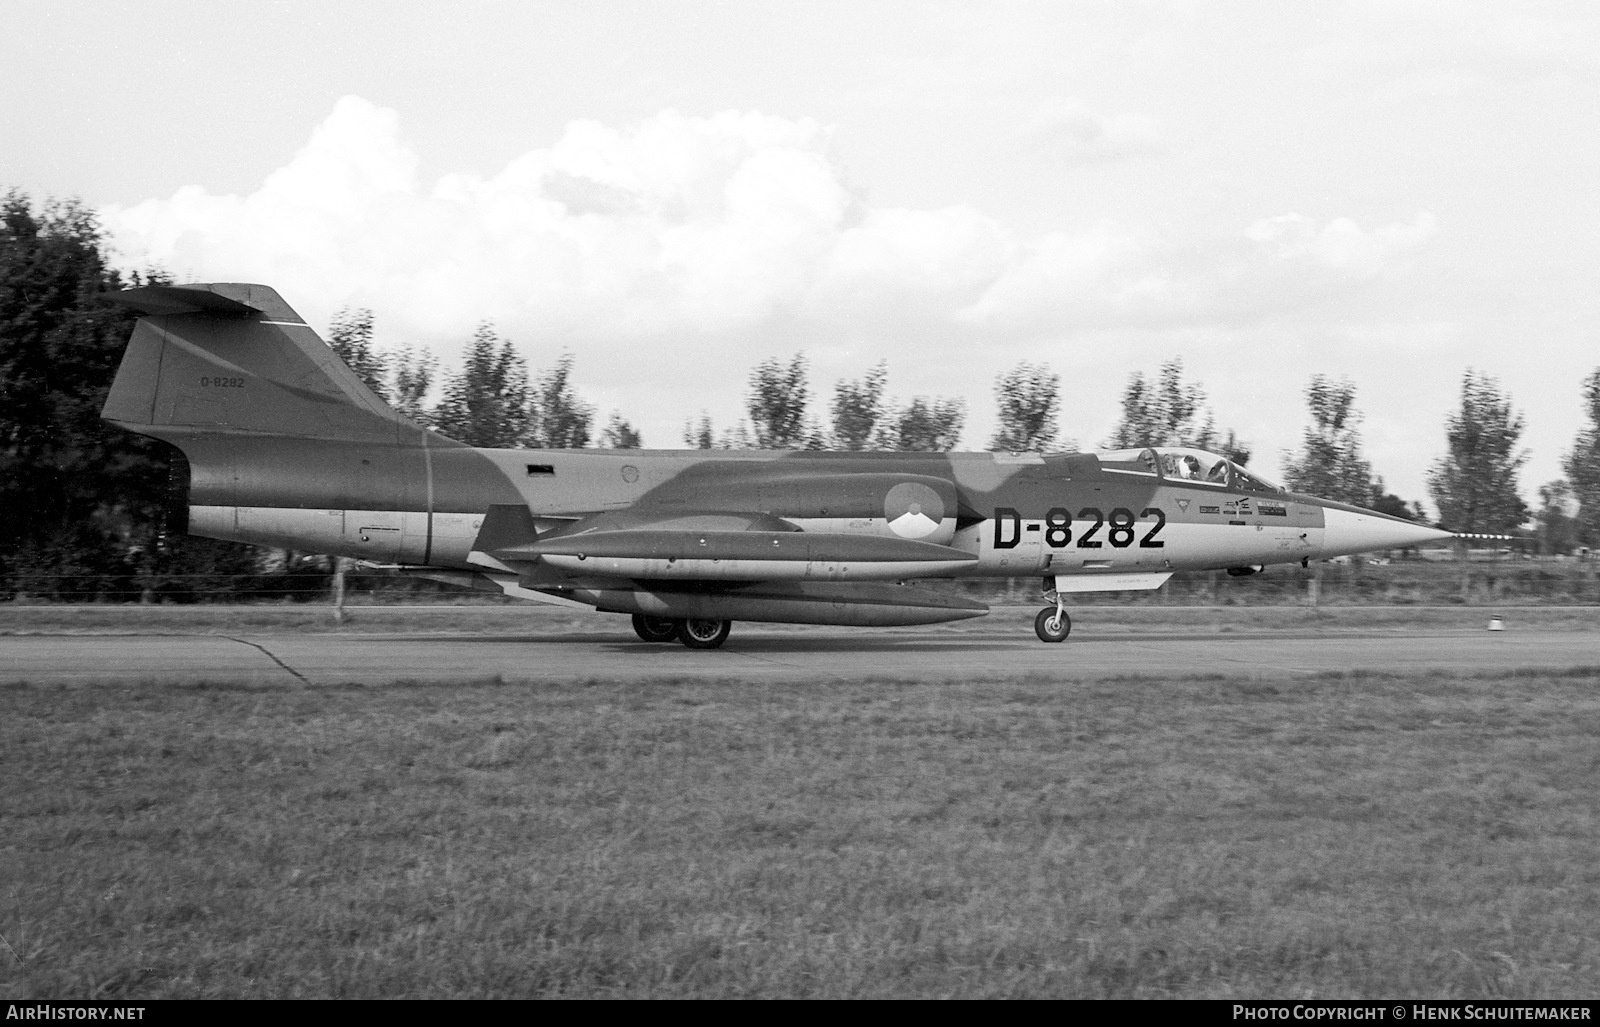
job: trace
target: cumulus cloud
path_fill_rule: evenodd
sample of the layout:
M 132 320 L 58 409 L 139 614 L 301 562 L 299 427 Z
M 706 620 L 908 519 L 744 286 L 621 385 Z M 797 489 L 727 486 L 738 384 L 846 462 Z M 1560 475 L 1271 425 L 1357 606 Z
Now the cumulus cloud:
M 1129 115 L 1105 115 L 1091 111 L 1079 99 L 1055 97 L 1042 103 L 1018 129 L 1017 134 L 1024 141 L 1041 148 L 1055 151 L 1070 163 L 1091 163 L 1118 159 L 1158 150 L 1160 143 L 1159 129 L 1152 119 Z
M 1235 238 L 1180 242 L 1151 232 L 1137 233 L 1106 225 L 1082 234 L 1051 233 L 1027 244 L 982 296 L 959 314 L 963 319 L 992 328 L 1038 328 L 1051 323 L 1066 329 L 1092 330 L 1122 326 L 1163 326 L 1258 320 L 1372 280 L 1407 272 L 1417 251 L 1436 233 L 1433 215 L 1423 211 L 1410 220 L 1367 231 L 1346 217 L 1322 224 L 1294 212 L 1256 222 Z
M 1258 221 L 1244 233 L 1268 260 L 1279 263 L 1303 263 L 1360 276 L 1372 276 L 1394 271 L 1408 264 L 1410 256 L 1434 235 L 1437 228 L 1436 219 L 1429 212 L 1421 212 L 1410 221 L 1388 225 L 1371 232 L 1364 231 L 1349 218 L 1337 218 L 1320 226 L 1311 218 L 1292 213 Z
M 201 278 L 254 276 L 330 304 L 357 300 L 390 310 L 423 327 L 444 331 L 477 319 L 536 315 L 542 323 L 597 332 L 719 328 L 764 316 L 802 292 L 829 255 L 854 201 L 824 152 L 825 134 L 817 124 L 737 112 L 696 119 L 667 112 L 627 132 L 588 121 L 573 122 L 552 147 L 524 154 L 494 177 L 448 174 L 429 191 L 416 179 L 416 157 L 401 142 L 395 112 L 346 96 L 293 160 L 249 196 L 212 196 L 197 186 L 126 209 L 109 208 L 103 215 L 117 249 L 132 264 L 155 263 Z
M 1077 328 L 1214 320 L 1254 309 L 1279 310 L 1300 298 L 1401 271 L 1436 230 L 1430 215 L 1370 230 L 1341 218 L 1320 224 L 1294 213 L 1258 221 L 1233 238 L 1173 242 L 1149 230 L 1108 223 L 1028 238 L 968 205 L 929 210 L 873 207 L 851 188 L 829 149 L 829 132 L 819 123 L 740 111 L 697 117 L 667 111 L 628 128 L 575 120 L 550 147 L 523 154 L 491 177 L 452 173 L 429 186 L 418 179 L 416 156 L 403 142 L 396 112 L 346 96 L 288 164 L 247 196 L 218 196 L 192 185 L 165 199 L 102 211 L 112 242 L 130 266 L 154 263 L 195 279 L 267 281 L 315 315 L 346 304 L 369 305 L 408 330 L 428 336 L 459 335 L 484 318 L 574 342 L 751 331 L 776 321 L 892 327 L 907 338 L 937 329 L 948 340 L 985 332 L 1067 335 Z M 1061 133 L 1089 154 L 1153 143 L 1152 127 L 1095 118 L 1067 103 L 1038 120 L 1039 130 Z

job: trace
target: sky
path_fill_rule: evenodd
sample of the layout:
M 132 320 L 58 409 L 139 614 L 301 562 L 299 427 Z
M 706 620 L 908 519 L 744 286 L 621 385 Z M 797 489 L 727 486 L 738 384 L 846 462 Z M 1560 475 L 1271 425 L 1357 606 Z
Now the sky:
M 1527 420 L 1521 492 L 1532 503 L 1582 426 L 1580 381 L 1600 363 L 1600 6 L 1585 2 L 874 2 L 357 2 L 288 0 L 219 6 L 194 0 L 10 0 L 0 41 L 0 186 L 96 207 L 121 266 L 165 269 L 180 280 L 268 283 L 319 329 L 343 306 L 372 308 L 380 346 L 425 345 L 451 367 L 481 321 L 512 340 L 536 372 L 571 352 L 577 389 L 605 418 L 617 410 L 656 448 L 678 448 L 687 419 L 734 425 L 755 363 L 804 351 L 819 414 L 835 383 L 887 361 L 892 396 L 962 396 L 970 408 L 963 448 L 983 449 L 995 426 L 994 379 L 1024 359 L 1060 374 L 1063 436 L 1090 449 L 1111 435 L 1128 378 L 1180 357 L 1217 419 L 1254 449 L 1251 467 L 1272 478 L 1309 423 L 1304 391 L 1313 373 L 1353 382 L 1365 453 L 1392 492 L 1434 508 L 1424 484 L 1468 368 L 1495 377 Z

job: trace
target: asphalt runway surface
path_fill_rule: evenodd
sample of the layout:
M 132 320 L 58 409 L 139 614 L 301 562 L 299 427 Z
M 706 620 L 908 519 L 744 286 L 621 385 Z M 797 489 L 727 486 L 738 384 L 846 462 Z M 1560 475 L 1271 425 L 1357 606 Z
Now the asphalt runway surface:
M 304 633 L 267 630 L 155 635 L 80 632 L 0 635 L 0 683 L 276 683 L 309 686 L 407 681 L 647 681 L 666 678 L 735 678 L 756 681 L 957 681 L 1029 675 L 1068 680 L 1134 675 L 1160 678 L 1220 674 L 1244 678 L 1307 675 L 1338 671 L 1491 673 L 1600 666 L 1600 634 L 1584 631 L 1439 629 L 1348 631 L 1337 634 L 1288 630 L 1205 631 L 1180 629 L 1097 634 L 1079 629 L 1064 644 L 1044 644 L 1012 625 L 953 633 L 936 628 L 880 630 L 783 627 L 736 623 L 727 645 L 716 651 L 692 651 L 680 645 L 638 642 L 621 618 L 606 618 L 589 627 L 536 633 Z

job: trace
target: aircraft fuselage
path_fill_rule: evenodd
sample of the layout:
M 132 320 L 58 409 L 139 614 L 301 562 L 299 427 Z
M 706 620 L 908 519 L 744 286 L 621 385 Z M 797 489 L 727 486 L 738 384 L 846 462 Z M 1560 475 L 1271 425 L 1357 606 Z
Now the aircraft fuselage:
M 898 564 L 886 568 L 869 562 L 805 576 L 856 580 L 1174 571 L 1281 563 L 1323 556 L 1324 505 L 1309 497 L 1253 492 L 1104 466 L 1084 455 L 747 453 L 722 451 L 575 451 L 444 449 L 274 439 L 275 461 L 251 460 L 259 439 L 212 436 L 194 452 L 190 531 L 212 537 L 325 552 L 369 561 L 466 569 L 486 510 L 493 505 L 526 506 L 545 534 L 600 512 L 647 509 L 664 514 L 722 509 L 767 513 L 805 531 L 934 542 L 975 556 L 972 562 L 928 575 Z M 680 577 L 705 577 L 712 569 L 684 566 Z
M 396 411 L 362 382 L 272 289 L 255 284 L 140 287 L 119 296 L 142 312 L 101 415 L 116 425 L 170 442 L 185 453 L 191 470 L 188 531 L 209 537 L 342 556 L 506 595 L 632 614 L 636 633 L 653 642 L 675 637 L 694 649 L 719 646 L 732 619 L 855 625 L 923 624 L 983 615 L 988 607 L 964 595 L 915 585 L 922 579 L 1042 576 L 1055 603 L 1034 625 L 1041 639 L 1061 642 L 1069 629 L 1062 593 L 1156 588 L 1177 570 L 1237 569 L 1413 544 L 1449 533 L 1279 489 L 1223 457 L 1193 449 L 1163 447 L 1105 453 L 867 453 L 473 449 Z

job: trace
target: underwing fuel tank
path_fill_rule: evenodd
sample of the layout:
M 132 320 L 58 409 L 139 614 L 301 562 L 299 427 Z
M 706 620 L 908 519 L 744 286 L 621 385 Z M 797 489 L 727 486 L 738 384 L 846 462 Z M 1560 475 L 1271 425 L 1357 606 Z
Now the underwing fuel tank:
M 990 612 L 987 605 L 961 596 L 929 589 L 894 584 L 803 582 L 759 582 L 746 587 L 709 592 L 691 589 L 676 590 L 664 585 L 650 590 L 576 589 L 567 594 L 602 611 L 661 617 L 873 627 L 925 625 L 979 617 Z

